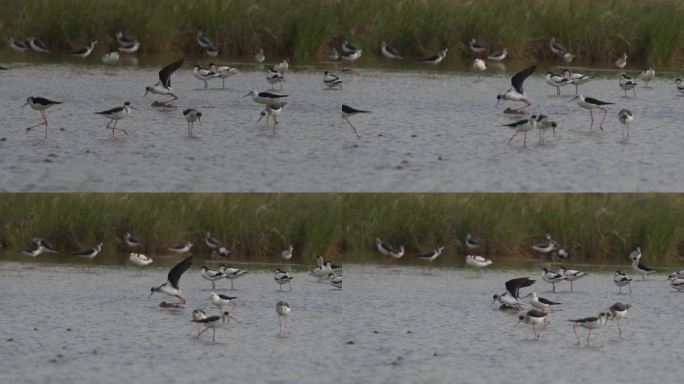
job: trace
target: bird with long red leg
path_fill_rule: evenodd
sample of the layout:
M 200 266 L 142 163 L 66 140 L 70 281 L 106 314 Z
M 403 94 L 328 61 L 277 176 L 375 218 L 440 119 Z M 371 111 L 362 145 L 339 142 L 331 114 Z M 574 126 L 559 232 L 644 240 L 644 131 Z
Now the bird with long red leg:
M 532 103 L 524 93 L 523 85 L 526 78 L 533 74 L 536 69 L 536 65 L 533 65 L 515 74 L 511 79 L 511 83 L 512 87 L 508 89 L 505 93 L 497 95 L 497 105 L 500 100 L 519 101 L 525 103 L 525 106 L 516 109 L 513 111 L 519 111 L 532 105 Z
M 45 98 L 39 97 L 28 97 L 24 106 L 29 105 L 33 110 L 40 111 L 43 122 L 39 124 L 26 128 L 27 133 L 32 129 L 41 126 L 45 126 L 45 138 L 47 138 L 48 128 L 48 122 L 45 111 L 55 105 L 61 104 L 61 102 L 53 101 Z
M 192 256 L 185 258 L 173 267 L 168 274 L 167 282 L 157 287 L 152 287 L 151 290 L 150 297 L 156 292 L 164 293 L 170 296 L 176 297 L 179 301 L 175 303 L 170 303 L 162 302 L 159 306 L 166 308 L 166 307 L 181 308 L 186 302 L 186 301 L 179 287 L 179 281 L 183 273 L 189 269 L 192 264 Z
M 117 122 L 122 119 L 128 116 L 131 110 L 138 110 L 131 106 L 130 102 L 126 101 L 122 107 L 116 107 L 105 111 L 97 112 L 96 114 L 102 115 L 110 119 L 110 120 L 106 126 L 106 128 L 112 130 L 112 136 L 114 139 L 116 130 L 122 131 L 125 135 L 129 135 L 128 134 L 127 130 L 123 129 L 117 128 Z

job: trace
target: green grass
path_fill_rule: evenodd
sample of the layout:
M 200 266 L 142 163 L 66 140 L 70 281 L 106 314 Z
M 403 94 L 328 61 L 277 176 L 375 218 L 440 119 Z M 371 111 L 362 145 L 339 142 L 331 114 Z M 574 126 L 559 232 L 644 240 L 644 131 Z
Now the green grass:
M 113 34 L 119 29 L 140 39 L 145 52 L 197 52 L 194 40 L 195 32 L 200 28 L 217 43 L 225 54 L 231 57 L 251 57 L 257 47 L 264 47 L 270 58 L 317 58 L 331 44 L 337 44 L 346 39 L 365 47 L 365 55 L 379 55 L 379 43 L 385 39 L 407 55 L 421 56 L 446 46 L 453 55 L 468 55 L 465 43 L 473 36 L 495 48 L 506 45 L 513 56 L 544 59 L 551 56 L 548 46 L 548 38 L 553 35 L 579 56 L 581 62 L 611 62 L 624 51 L 640 62 L 667 63 L 679 62 L 684 56 L 684 36 L 680 26 L 684 16 L 684 3 L 678 0 L 479 0 L 184 0 L 162 1 L 106 0 L 4 0 L 0 21 L 0 33 L 4 36 L 40 36 L 52 46 L 65 49 L 82 45 L 91 36 L 96 36 L 105 47 L 113 43 Z
M 634 246 L 640 245 L 650 262 L 677 262 L 684 249 L 684 195 L 655 194 L 307 194 L 5 194 L 0 198 L 0 238 L 10 250 L 26 247 L 33 236 L 44 236 L 61 249 L 76 250 L 103 240 L 109 253 L 121 253 L 126 250 L 121 237 L 128 230 L 145 239 L 145 252 L 153 255 L 161 253 L 171 244 L 185 240 L 194 241 L 197 255 L 210 254 L 203 241 L 205 231 L 213 232 L 226 243 L 238 260 L 271 261 L 291 242 L 297 251 L 296 261 L 311 263 L 315 255 L 321 253 L 339 260 L 344 254 L 361 254 L 364 259 L 380 261 L 374 250 L 374 239 L 378 236 L 391 243 L 405 245 L 408 253 L 429 249 L 440 243 L 446 245 L 449 257 L 464 254 L 459 242 L 469 232 L 484 241 L 483 255 L 517 258 L 530 256 L 530 246 L 542 240 L 545 233 L 550 232 L 566 247 L 574 260 L 600 263 L 623 262 Z
M 334 204 L 335 195 L 185 194 L 3 194 L 0 200 L 0 212 L 4 212 L 0 220 L 0 235 L 10 249 L 19 249 L 29 245 L 32 237 L 38 235 L 49 240 L 60 249 L 75 250 L 91 246 L 98 241 L 104 241 L 108 252 L 124 252 L 126 248 L 121 237 L 127 230 L 144 239 L 145 252 L 152 254 L 164 253 L 168 246 L 187 240 L 195 243 L 195 251 L 201 255 L 210 255 L 204 241 L 204 233 L 209 230 L 222 239 L 237 259 L 258 260 L 271 260 L 290 244 L 296 246 L 299 261 L 312 260 L 318 252 L 333 256 L 338 254 L 335 241 L 342 221 L 339 204 Z

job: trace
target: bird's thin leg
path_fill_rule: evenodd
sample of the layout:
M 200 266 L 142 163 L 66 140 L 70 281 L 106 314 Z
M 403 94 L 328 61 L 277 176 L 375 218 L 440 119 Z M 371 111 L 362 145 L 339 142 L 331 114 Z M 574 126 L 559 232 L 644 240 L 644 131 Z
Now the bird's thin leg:
M 525 101 L 526 105 L 517 109 L 515 109 L 515 111 L 519 111 L 532 105 L 532 103 L 528 101 Z
M 622 334 L 620 320 L 618 319 L 616 321 L 618 326 L 619 334 L 620 339 L 623 336 L 621 336 Z
M 36 128 L 36 127 L 44 125 L 44 123 L 42 123 L 26 128 L 26 130 L 27 132 L 34 128 Z
M 577 339 L 577 345 L 580 345 L 580 339 L 578 334 L 576 330 L 577 325 L 574 325 L 573 328 L 573 332 L 574 332 Z
M 212 336 L 212 343 L 215 344 L 215 328 L 212 328 L 213 331 Z
M 357 138 L 360 142 L 360 136 L 357 131 L 356 129 L 349 120 L 350 119 L 345 118 L 345 119 L 351 127 L 352 128 L 354 132 L 357 137 Z
M 508 142 L 509 145 L 513 139 L 513 138 L 520 132 L 516 131 L 513 136 L 512 135 Z
M 282 335 L 282 319 L 279 315 L 279 335 Z
M 604 111 L 604 115 L 602 120 L 601 123 L 600 128 L 602 131 L 603 127 L 603 124 L 605 120 L 607 113 L 607 109 L 600 107 L 598 108 Z
M 117 128 L 118 120 L 115 120 L 114 129 L 117 130 L 122 131 L 125 135 L 129 135 L 128 134 L 127 130 L 123 129 Z
M 44 111 L 41 111 L 41 116 L 43 120 L 41 123 L 27 128 L 26 129 L 27 132 L 34 128 L 44 125 L 46 125 L 46 119 L 44 113 Z
M 206 328 L 199 333 L 198 332 L 197 338 L 198 338 L 209 329 L 211 329 L 208 326 Z
M 619 291 L 620 295 L 622 292 L 621 291 L 622 287 L 620 285 L 619 287 Z
M 45 111 L 41 111 L 42 116 L 44 121 L 45 127 L 45 138 L 47 138 L 48 128 L 48 123 Z
M 233 281 L 231 278 L 230 282 L 231 280 L 231 288 L 229 289 L 234 290 L 233 285 Z
M 588 333 L 587 340 L 587 345 L 588 347 L 590 340 L 591 330 L 590 328 Z
M 590 109 L 590 114 L 591 122 L 590 129 L 593 129 L 593 121 L 594 123 L 593 116 L 593 110 Z
M 222 88 L 225 89 L 225 78 L 222 78 Z
M 575 84 L 576 92 L 576 96 L 578 93 L 578 86 L 579 85 Z
M 208 84 L 207 80 L 203 80 L 204 82 L 204 89 L 208 89 Z
M 556 87 L 557 89 L 557 95 L 560 95 L 560 87 Z
M 291 292 L 292 290 L 291 281 L 290 283 L 288 280 L 288 284 L 289 286 Z
M 573 281 L 571 281 L 571 293 L 573 290 Z
M 552 283 L 553 291 L 554 293 L 555 291 L 555 283 Z
M 628 284 L 629 289 L 630 293 L 632 293 L 631 284 Z

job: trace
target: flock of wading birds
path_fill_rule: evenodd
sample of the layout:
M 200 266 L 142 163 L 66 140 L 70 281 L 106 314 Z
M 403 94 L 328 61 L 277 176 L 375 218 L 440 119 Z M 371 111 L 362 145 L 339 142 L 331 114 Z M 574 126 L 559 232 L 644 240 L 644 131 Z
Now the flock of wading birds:
M 522 300 L 527 298 L 533 308 L 518 316 L 518 323 L 522 322 L 531 326 L 535 337 L 539 338 L 548 325 L 551 309 L 561 303 L 540 297 L 533 291 L 521 297 L 520 289 L 533 285 L 535 281 L 526 276 L 509 280 L 505 283 L 506 291 L 501 294 L 494 294 L 492 304 L 500 302 L 499 310 L 510 311 L 519 311 L 524 310 L 524 304 Z M 576 330 L 578 326 L 588 329 L 586 344 L 590 343 L 591 331 L 605 326 L 608 320 L 613 320 L 617 323 L 619 336 L 622 337 L 621 321 L 627 322 L 627 313 L 632 305 L 617 302 L 595 316 L 569 320 L 573 324 L 573 331 L 577 338 L 577 343 L 580 344 L 580 338 Z M 544 281 L 552 285 L 553 292 L 557 291 L 555 284 L 565 281 L 570 283 L 570 291 L 573 291 L 573 283 L 586 276 L 587 272 L 571 269 L 561 266 L 557 272 L 542 267 L 541 277 Z M 566 260 L 570 255 L 550 234 L 546 234 L 544 241 L 531 247 L 536 252 L 550 256 L 552 260 Z M 377 250 L 386 257 L 388 261 L 393 262 L 403 257 L 405 252 L 403 246 L 395 247 L 377 238 L 376 243 Z M 642 279 L 646 280 L 646 275 L 656 271 L 641 262 L 642 253 L 639 246 L 628 255 L 632 262 L 632 268 L 634 272 L 642 275 Z M 492 261 L 481 256 L 469 254 L 465 256 L 465 266 L 475 269 L 476 275 L 480 276 L 480 270 L 491 265 Z M 613 275 L 613 281 L 619 289 L 619 294 L 625 286 L 632 292 L 631 283 L 632 279 L 628 274 L 618 270 Z M 684 269 L 671 273 L 668 278 L 671 287 L 679 292 L 684 291 Z M 434 250 L 416 255 L 418 259 L 425 261 L 430 269 L 434 260 L 443 252 L 444 246 L 438 245 Z M 464 241 L 465 247 L 470 251 L 477 251 L 481 246 L 479 241 L 468 233 Z
M 219 309 L 219 315 L 209 315 L 200 307 L 194 309 L 192 315 L 192 321 L 198 324 L 198 339 L 206 330 L 212 329 L 212 343 L 215 342 L 215 329 L 227 326 L 232 317 L 230 312 L 222 309 L 232 303 L 232 311 L 236 305 L 237 297 L 212 292 L 209 297 L 211 303 Z M 176 302 L 169 303 L 165 302 L 160 303 L 160 307 L 171 309 L 184 309 L 186 299 L 179 285 L 180 277 L 191 267 L 193 255 L 183 259 L 169 271 L 167 281 L 156 287 L 151 287 L 150 296 L 156 293 L 161 293 L 177 298 Z M 326 281 L 333 287 L 342 290 L 342 267 L 328 260 L 321 256 L 317 256 L 317 265 L 309 271 L 310 275 L 318 279 L 318 283 Z M 202 265 L 200 272 L 202 277 L 211 282 L 211 289 L 215 291 L 217 281 L 230 280 L 230 290 L 234 290 L 234 281 L 249 272 L 233 266 L 220 264 L 216 270 Z M 49 241 L 39 237 L 34 237 L 30 247 L 20 250 L 22 254 L 35 258 L 44 252 L 53 253 L 60 252 Z M 212 258 L 228 257 L 230 252 L 217 237 L 207 232 L 204 239 L 206 245 L 212 252 Z M 275 307 L 279 322 L 279 335 L 283 336 L 287 326 L 287 317 L 291 310 L 290 306 L 285 300 L 279 300 Z M 274 271 L 274 280 L 279 286 L 279 292 L 286 284 L 292 292 L 293 273 L 287 271 L 285 267 L 281 266 Z M 92 259 L 101 252 L 104 243 L 100 242 L 90 248 L 71 253 L 74 255 L 85 258 L 89 270 Z M 138 267 L 141 274 L 142 268 L 153 263 L 153 259 L 141 253 L 135 252 L 129 252 L 129 262 Z M 193 242 L 184 242 L 169 247 L 168 251 L 177 254 L 186 254 L 190 252 L 193 246 Z M 142 241 L 132 233 L 127 233 L 122 237 L 129 249 L 135 249 L 142 246 Z M 281 252 L 280 258 L 288 262 L 293 256 L 294 249 L 292 245 Z
M 533 65 L 515 74 L 511 79 L 511 88 L 502 94 L 497 95 L 498 100 L 522 102 L 523 106 L 517 109 L 507 108 L 504 113 L 520 120 L 504 125 L 515 131 L 509 140 L 509 144 L 519 133 L 523 133 L 523 144 L 525 146 L 527 133 L 534 130 L 539 131 L 539 143 L 543 145 L 546 130 L 552 129 L 554 134 L 557 123 L 548 116 L 538 113 L 530 115 L 522 109 L 532 106 L 532 101 L 525 93 L 523 87 L 525 79 L 534 73 L 537 68 Z M 560 96 L 562 86 L 575 85 L 576 95 L 571 101 L 576 100 L 578 105 L 590 112 L 591 129 L 594 123 L 593 112 L 596 108 L 604 112 L 600 125 L 601 130 L 608 111 L 606 106 L 615 104 L 579 94 L 579 86 L 591 81 L 591 77 L 565 69 L 561 74 L 546 72 L 545 80 Z M 253 90 L 243 97 L 251 96 L 253 101 L 264 106 L 258 121 L 265 117 L 267 127 L 272 118 L 274 135 L 279 122 L 278 117 L 287 103 L 287 95 L 266 91 Z M 178 99 L 178 94 L 171 84 L 171 75 L 183 65 L 184 60 L 179 60 L 161 69 L 158 83 L 146 87 L 145 96 L 149 93 L 171 97 L 169 101 L 153 101 L 152 107 L 162 109 L 177 108 L 170 103 Z M 203 82 L 205 90 L 210 80 L 221 79 L 225 89 L 225 79 L 239 73 L 239 69 L 225 65 L 210 64 L 207 69 L 195 64 L 192 72 L 195 77 Z M 121 54 L 134 54 L 141 46 L 137 39 L 125 36 L 121 31 L 115 35 L 118 48 L 106 53 L 102 58 L 103 64 L 116 64 Z M 125 118 L 135 109 L 128 100 L 123 105 L 95 113 L 110 119 L 105 128 L 111 129 L 113 138 L 118 130 L 128 136 L 128 130 L 117 127 L 118 121 Z M 34 96 L 26 98 L 26 105 L 41 113 L 41 123 L 28 127 L 27 131 L 43 126 L 47 137 L 48 124 L 46 110 L 62 103 L 45 97 Z M 357 45 L 345 41 L 341 46 L 341 53 L 334 47 L 330 47 L 328 57 L 333 60 L 341 59 L 353 63 L 362 56 L 363 50 Z M 281 91 L 290 62 L 286 59 L 271 67 L 265 74 L 272 91 L 277 84 Z M 29 38 L 22 42 L 10 37 L 9 46 L 19 52 L 31 51 L 48 54 L 49 48 L 39 39 Z M 484 57 L 488 48 L 472 38 L 467 45 L 474 56 L 472 67 L 477 74 L 488 70 Z M 569 64 L 577 57 L 552 37 L 549 42 L 549 49 L 564 63 Z M 217 57 L 219 50 L 210 38 L 198 30 L 195 41 L 211 57 Z M 623 141 L 629 141 L 629 128 L 634 116 L 630 110 L 622 109 L 616 114 L 622 128 Z M 192 135 L 195 121 L 201 124 L 202 112 L 194 108 L 185 108 L 182 112 L 187 124 L 188 134 Z M 368 111 L 342 104 L 342 119 L 347 122 L 358 139 L 362 137 L 348 118 Z M 341 75 L 326 71 L 323 75 L 323 85 L 330 89 L 342 89 L 343 81 Z M 621 72 L 618 85 L 625 92 L 632 91 L 636 98 L 637 80 Z M 387 42 L 381 42 L 380 51 L 389 60 L 400 60 L 405 58 Z M 419 60 L 425 63 L 438 66 L 446 57 L 449 49 L 445 48 L 432 55 Z M 87 46 L 74 50 L 70 54 L 85 58 L 93 52 L 98 40 L 91 39 Z M 488 61 L 501 62 L 508 57 L 508 50 L 504 48 L 485 56 Z M 655 68 L 651 65 L 638 76 L 646 85 L 655 79 Z M 618 69 L 625 69 L 629 56 L 625 53 L 614 62 Z M 255 62 L 262 63 L 266 60 L 264 50 L 259 48 L 254 56 Z M 684 84 L 679 78 L 675 80 L 677 91 L 684 94 Z
M 511 279 L 505 283 L 506 292 L 494 295 L 492 304 L 498 301 L 501 305 L 498 309 L 517 311 L 524 310 L 523 298 L 529 298 L 529 304 L 534 308 L 519 316 L 519 321 L 532 326 L 535 337 L 539 338 L 548 325 L 551 307 L 562 304 L 539 296 L 534 291 L 521 297 L 520 289 L 533 285 L 536 281 L 526 277 Z M 237 297 L 212 292 L 209 298 L 212 304 L 219 308 L 219 315 L 210 316 L 200 308 L 194 309 L 192 321 L 198 323 L 198 339 L 206 330 L 213 329 L 212 342 L 215 342 L 215 330 L 228 324 L 231 317 L 230 311 L 223 311 L 223 307 L 232 304 L 235 309 Z M 621 338 L 621 320 L 627 321 L 627 312 L 632 305 L 617 302 L 595 316 L 571 320 L 579 345 L 580 339 L 576 331 L 577 326 L 588 328 L 587 345 L 590 341 L 591 331 L 605 326 L 608 320 L 615 320 Z M 151 289 L 150 296 L 157 292 L 174 297 L 179 301 L 170 303 L 162 302 L 159 307 L 173 309 L 183 309 L 186 301 L 178 283 L 182 275 L 192 265 L 192 255 L 182 260 L 169 271 L 167 282 Z M 330 285 L 341 290 L 342 284 L 341 266 L 337 265 L 321 256 L 316 256 L 317 264 L 309 273 L 320 282 L 328 281 Z M 200 269 L 202 277 L 211 282 L 211 289 L 216 290 L 216 282 L 226 279 L 231 282 L 230 290 L 234 290 L 234 281 L 249 272 L 236 267 L 220 264 L 216 270 L 205 266 Z M 544 268 L 541 277 L 556 291 L 555 285 L 564 281 L 569 282 L 571 292 L 574 282 L 584 277 L 587 273 L 562 266 L 557 272 Z M 543 242 L 530 247 L 536 252 L 550 256 L 552 260 L 566 260 L 570 254 L 548 233 Z M 405 256 L 404 246 L 394 247 L 377 237 L 375 244 L 378 251 L 390 262 L 395 262 Z M 48 241 L 36 236 L 32 241 L 31 247 L 21 250 L 23 254 L 34 258 L 44 252 L 57 253 L 57 249 Z M 228 257 L 230 252 L 217 237 L 207 232 L 204 238 L 205 243 L 212 252 L 212 258 Z M 634 273 L 642 274 L 642 279 L 656 271 L 641 262 L 642 252 L 637 246 L 629 255 Z M 465 259 L 465 265 L 474 269 L 479 278 L 482 269 L 492 265 L 492 261 L 478 255 L 468 254 Z M 274 272 L 274 281 L 279 285 L 279 292 L 285 284 L 292 291 L 293 274 L 279 266 Z M 431 270 L 433 261 L 443 253 L 444 246 L 439 245 L 431 251 L 417 254 L 416 258 L 427 263 L 426 271 Z M 622 293 L 623 287 L 627 287 L 632 292 L 631 284 L 632 278 L 627 274 L 618 270 L 613 274 L 613 281 Z M 287 302 L 280 300 L 276 305 L 281 337 L 283 333 L 283 318 L 286 326 L 286 319 L 291 309 Z M 142 272 L 142 268 L 151 264 L 153 259 L 141 253 L 131 252 L 128 259 Z M 671 273 L 668 279 L 671 287 L 677 291 L 684 291 L 684 269 Z M 87 259 L 89 269 L 91 260 L 103 249 L 101 242 L 91 248 L 72 253 Z M 167 248 L 170 253 L 185 254 L 191 251 L 194 243 L 184 242 Z M 463 243 L 468 251 L 477 252 L 481 247 L 481 242 L 467 233 Z M 127 246 L 132 249 L 141 247 L 143 241 L 129 232 L 122 237 Z M 279 255 L 287 262 L 293 255 L 294 249 L 291 245 Z

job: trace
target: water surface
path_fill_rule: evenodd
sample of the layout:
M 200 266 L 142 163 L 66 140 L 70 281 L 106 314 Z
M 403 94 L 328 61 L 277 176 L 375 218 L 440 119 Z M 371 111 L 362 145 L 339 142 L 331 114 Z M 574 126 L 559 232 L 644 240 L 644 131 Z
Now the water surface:
M 69 267 L 40 264 L 33 268 L 29 264 L 0 263 L 0 289 L 3 293 L 3 310 L 0 314 L 3 347 L 0 351 L 0 374 L 3 382 L 23 383 L 34 382 L 67 383 L 100 382 L 104 383 L 147 382 L 183 383 L 200 381 L 215 382 L 308 383 L 335 382 L 341 371 L 340 356 L 343 349 L 341 337 L 342 292 L 326 284 L 320 284 L 304 273 L 296 273 L 292 292 L 278 292 L 271 271 L 255 271 L 236 281 L 236 291 L 218 290 L 239 298 L 229 327 L 216 330 L 216 344 L 211 345 L 211 330 L 199 340 L 194 338 L 198 328 L 191 321 L 192 309 L 199 306 L 211 313 L 219 313 L 209 300 L 211 283 L 202 278 L 196 265 L 181 278 L 181 288 L 189 301 L 184 311 L 171 311 L 157 307 L 161 301 L 174 301 L 169 297 L 158 293 L 148 299 L 150 288 L 166 280 L 167 268 L 153 268 L 138 277 L 132 268 L 99 267 L 85 273 L 80 266 Z M 292 308 L 285 337 L 279 337 L 275 305 L 278 300 L 286 300 Z M 230 286 L 226 280 L 218 284 L 222 289 Z
M 435 269 L 428 274 L 418 267 L 386 267 L 371 265 L 345 265 L 345 291 L 339 291 L 326 284 L 320 284 L 304 272 L 296 272 L 293 292 L 278 292 L 271 273 L 253 266 L 250 274 L 237 281 L 236 291 L 225 291 L 240 298 L 229 328 L 216 331 L 217 344 L 193 338 L 196 329 L 190 321 L 192 307 L 200 306 L 215 312 L 208 299 L 210 283 L 201 278 L 196 265 L 180 281 L 189 303 L 183 312 L 158 309 L 158 302 L 170 299 L 157 294 L 148 300 L 149 288 L 165 280 L 167 268 L 150 268 L 140 277 L 130 268 L 100 266 L 87 273 L 79 266 L 3 262 L 0 266 L 0 284 L 4 308 L 0 313 L 5 348 L 0 349 L 0 365 L 3 381 L 14 382 L 117 382 L 137 381 L 174 383 L 196 380 L 227 380 L 232 382 L 303 383 L 437 383 L 458 381 L 471 383 L 570 382 L 612 382 L 619 376 L 622 383 L 671 382 L 681 377 L 684 346 L 679 342 L 682 293 L 672 291 L 663 274 L 652 276 L 646 281 L 634 281 L 632 294 L 618 294 L 611 275 L 612 268 L 587 268 L 591 275 L 576 282 L 574 292 L 561 283 L 555 293 L 539 277 L 539 269 L 504 268 L 487 270 L 477 279 L 469 269 Z M 492 293 L 502 293 L 505 280 L 525 275 L 538 280 L 532 287 L 541 296 L 563 303 L 550 314 L 550 326 L 539 339 L 534 339 L 530 327 L 516 324 L 516 314 L 502 312 L 490 305 Z M 595 315 L 617 301 L 633 304 L 621 340 L 614 323 L 593 333 L 591 346 L 577 346 L 569 319 Z M 274 306 L 277 300 L 286 299 L 293 308 L 286 337 L 277 337 L 278 327 Z
M 429 275 L 419 268 L 403 267 L 399 269 L 370 266 L 346 266 L 345 307 L 345 341 L 354 343 L 345 345 L 343 357 L 348 382 L 409 383 L 443 383 L 450 382 L 483 383 L 614 382 L 618 380 L 627 383 L 676 381 L 684 372 L 682 366 L 684 347 L 679 341 L 682 293 L 672 291 L 664 275 L 650 276 L 648 281 L 633 281 L 633 293 L 619 295 L 609 270 L 593 270 L 589 276 L 576 282 L 572 294 L 567 284 L 559 284 L 556 293 L 551 292 L 551 286 L 540 279 L 538 270 L 501 269 L 484 271 L 482 278 L 475 278 L 472 271 L 451 269 L 435 270 Z M 540 296 L 563 303 L 550 314 L 550 325 L 539 339 L 534 339 L 531 327 L 521 324 L 514 326 L 517 321 L 516 314 L 502 312 L 490 305 L 493 293 L 503 293 L 505 280 L 528 275 L 537 281 L 532 287 Z M 577 346 L 571 324 L 565 320 L 596 315 L 617 301 L 633 304 L 629 313 L 630 325 L 623 328 L 623 339 L 619 338 L 615 323 L 592 333 L 591 346 Z M 585 336 L 586 332 L 581 328 L 580 335 Z M 524 295 L 531 289 L 522 289 Z

